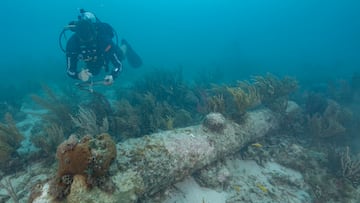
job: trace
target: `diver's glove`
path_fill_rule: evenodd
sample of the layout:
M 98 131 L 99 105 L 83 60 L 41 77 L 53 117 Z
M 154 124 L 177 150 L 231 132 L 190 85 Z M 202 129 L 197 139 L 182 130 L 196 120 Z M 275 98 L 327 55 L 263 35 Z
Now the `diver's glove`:
M 92 73 L 88 71 L 90 70 L 88 69 L 84 69 L 78 73 L 78 79 L 84 82 L 88 81 L 90 78 L 91 76 L 92 78 Z
M 122 64 L 120 64 L 120 66 L 113 69 L 111 73 L 111 74 L 113 78 L 113 79 L 117 78 L 122 70 Z
M 114 79 L 112 75 L 106 75 L 104 79 L 104 85 L 109 86 L 113 84 L 114 80 Z

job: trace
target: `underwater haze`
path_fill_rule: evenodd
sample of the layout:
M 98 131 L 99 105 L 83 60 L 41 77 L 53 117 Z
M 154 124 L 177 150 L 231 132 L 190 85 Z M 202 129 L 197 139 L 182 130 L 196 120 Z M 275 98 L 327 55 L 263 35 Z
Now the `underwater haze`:
M 0 4 L 1 30 L 0 39 L 0 203 L 19 202 L 98 202 L 181 203 L 269 202 L 360 203 L 360 0 L 113 0 L 1 0 Z M 114 46 L 111 29 L 104 23 L 111 24 L 118 36 L 119 46 Z M 68 45 L 68 65 L 63 49 Z M 67 43 L 75 29 L 77 34 Z M 101 70 L 110 63 L 108 72 Z
M 252 75 L 269 72 L 279 75 L 289 75 L 305 81 L 320 81 L 335 77 L 348 77 L 359 70 L 360 60 L 360 2 L 356 0 L 339 1 L 335 0 L 293 0 L 177 0 L 170 1 L 160 0 L 153 1 L 139 0 L 106 1 L 92 0 L 69 0 L 55 1 L 35 0 L 31 1 L 19 0 L 2 0 L 1 5 L 2 32 L 0 33 L 1 47 L 1 84 L 17 84 L 30 81 L 56 81 L 69 80 L 65 72 L 65 57 L 59 46 L 58 38 L 61 31 L 68 22 L 77 18 L 79 7 L 95 13 L 99 19 L 112 25 L 116 30 L 120 38 L 126 38 L 142 57 L 144 62 L 143 70 L 154 68 L 183 68 L 185 73 L 191 75 L 203 70 L 222 69 L 229 80 L 246 78 Z

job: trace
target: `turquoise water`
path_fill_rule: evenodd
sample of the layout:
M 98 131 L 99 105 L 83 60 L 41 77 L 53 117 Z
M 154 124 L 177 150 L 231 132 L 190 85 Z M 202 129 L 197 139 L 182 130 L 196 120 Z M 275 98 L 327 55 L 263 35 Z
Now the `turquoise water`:
M 3 0 L 0 4 L 1 29 L 0 36 L 0 126 L 10 127 L 15 123 L 26 138 L 24 142 L 7 140 L 8 131 L 0 129 L 1 141 L 10 146 L 1 148 L 0 170 L 7 174 L 25 169 L 24 163 L 46 160 L 50 163 L 56 163 L 54 156 L 58 145 L 73 133 L 84 133 L 80 127 L 74 124 L 80 116 L 79 105 L 95 116 L 93 123 L 99 128 L 106 126 L 114 141 L 118 143 L 131 138 L 197 124 L 210 112 L 220 112 L 228 119 L 241 123 L 246 117 L 246 111 L 257 105 L 279 111 L 282 117 L 281 129 L 284 133 L 245 147 L 240 153 L 256 160 L 266 158 L 261 150 L 275 150 L 278 159 L 306 175 L 306 184 L 313 184 L 310 190 L 314 201 L 337 200 L 345 197 L 347 192 L 355 196 L 356 183 L 360 182 L 360 173 L 338 175 L 347 170 L 338 163 L 339 153 L 347 149 L 353 162 L 360 163 L 355 156 L 360 150 L 359 138 L 360 108 L 360 0 L 339 1 L 335 0 L 175 0 L 171 1 L 159 0 L 150 1 L 142 0 L 103 1 L 68 0 L 56 1 L 34 0 Z M 113 26 L 120 39 L 126 39 L 143 60 L 142 68 L 133 69 L 125 60 L 123 71 L 114 85 L 109 87 L 95 86 L 95 94 L 80 90 L 74 85 L 77 81 L 67 77 L 65 55 L 59 47 L 59 36 L 64 27 L 72 20 L 76 20 L 81 8 L 94 13 L 100 20 Z M 302 153 L 300 146 L 306 148 L 307 157 L 289 159 L 287 150 L 283 155 L 281 150 L 288 149 Z M 328 196 L 315 197 L 319 183 L 324 191 L 328 185 L 324 180 L 334 183 Z M 287 99 L 295 101 L 301 111 L 285 114 Z M 63 135 L 56 143 L 47 138 L 55 137 L 51 129 Z M 253 79 L 258 77 L 239 89 L 234 82 Z M 247 103 L 240 99 L 243 87 L 249 98 Z M 13 116 L 14 123 L 3 118 L 9 111 Z M 353 188 L 339 187 L 347 181 L 353 182 Z M 312 174 L 318 173 L 323 176 L 313 181 Z M 0 192 L 1 201 L 11 199 Z M 24 190 L 23 200 L 30 192 L 29 187 Z M 239 192 L 240 188 L 236 183 L 231 190 Z M 252 152 L 251 146 L 257 146 L 261 151 Z M 283 76 L 290 76 L 297 80 L 289 80 Z M 318 158 L 312 149 L 321 153 Z M 51 144 L 51 148 L 40 148 Z M 215 82 L 220 86 L 211 86 Z M 278 150 L 274 145 L 284 149 Z M 103 121 L 108 118 L 109 124 Z M 41 117 L 44 113 L 49 117 Z
M 1 3 L 2 32 L 0 33 L 1 47 L 0 73 L 1 82 L 18 84 L 28 80 L 43 81 L 47 80 L 60 82 L 66 80 L 64 55 L 60 50 L 58 44 L 59 33 L 66 24 L 77 17 L 79 7 L 93 12 L 103 21 L 111 24 L 117 31 L 120 38 L 127 38 L 144 59 L 144 68 L 162 67 L 171 68 L 182 66 L 190 76 L 197 70 L 219 68 L 223 69 L 229 79 L 247 78 L 249 75 L 267 72 L 292 75 L 304 80 L 318 80 L 335 77 L 348 77 L 359 68 L 360 41 L 358 37 L 360 33 L 359 12 L 360 4 L 357 0 L 339 1 L 332 0 L 328 1 L 316 0 L 312 1 L 258 0 L 224 0 L 166 1 L 162 0 L 154 1 L 84 1 L 75 0 L 49 1 L 36 0 L 32 1 L 6 0 Z M 16 74 L 16 79 L 7 76 Z

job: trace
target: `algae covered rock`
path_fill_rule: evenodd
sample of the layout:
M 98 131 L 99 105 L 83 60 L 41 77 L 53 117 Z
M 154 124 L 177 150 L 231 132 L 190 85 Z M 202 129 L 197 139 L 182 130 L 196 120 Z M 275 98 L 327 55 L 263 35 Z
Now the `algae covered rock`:
M 142 138 L 134 139 L 129 139 L 122 143 L 118 143 L 116 160 L 117 168 L 107 175 L 108 181 L 113 183 L 113 187 L 110 192 L 102 189 L 101 182 L 89 182 L 89 178 L 94 180 L 95 170 L 87 171 L 86 176 L 79 174 L 69 174 L 73 178 L 69 182 L 69 187 L 65 188 L 69 193 L 61 200 L 68 202 L 113 202 L 132 203 L 146 201 L 146 198 L 160 191 L 165 189 L 172 184 L 183 179 L 198 170 L 224 157 L 237 151 L 242 147 L 246 145 L 252 140 L 259 138 L 278 128 L 278 120 L 274 113 L 266 109 L 262 109 L 249 113 L 244 123 L 240 125 L 228 120 L 220 123 L 226 124 L 221 134 L 212 132 L 208 130 L 201 125 L 194 126 L 156 133 Z M 106 135 L 105 137 L 93 138 L 86 142 L 93 158 L 94 153 L 109 154 L 113 149 L 112 144 L 108 145 Z M 217 171 L 217 180 L 221 186 L 228 184 L 228 177 L 231 175 L 227 169 Z M 95 169 L 93 164 L 88 164 L 88 169 Z M 101 163 L 96 161 L 90 161 L 90 163 Z M 102 165 L 94 164 L 98 166 Z
M 222 114 L 218 113 L 209 113 L 205 118 L 203 122 L 203 125 L 204 127 L 212 132 L 221 133 L 225 129 L 226 125 L 226 120 Z
M 73 192 L 74 176 L 80 176 L 84 178 L 84 184 L 85 188 L 92 188 L 96 186 L 113 192 L 115 186 L 110 186 L 113 184 L 107 184 L 110 180 L 106 177 L 111 163 L 116 157 L 116 147 L 115 143 L 108 134 L 101 134 L 94 137 L 86 136 L 79 140 L 73 135 L 69 137 L 69 139 L 60 144 L 57 150 L 58 168 L 57 174 L 51 182 L 49 190 L 54 199 L 61 200 Z

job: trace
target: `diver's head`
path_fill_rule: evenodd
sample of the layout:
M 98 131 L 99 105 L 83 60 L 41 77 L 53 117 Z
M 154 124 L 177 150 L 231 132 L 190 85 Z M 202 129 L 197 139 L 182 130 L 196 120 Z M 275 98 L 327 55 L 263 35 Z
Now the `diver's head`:
M 96 28 L 94 23 L 93 23 L 89 20 L 79 20 L 76 25 L 76 33 L 80 40 L 84 42 L 88 42 L 94 40 L 96 37 Z
M 94 13 L 87 11 L 83 10 L 85 9 L 80 9 L 80 15 L 78 17 L 79 20 L 87 20 L 93 23 L 96 23 L 98 20 Z

